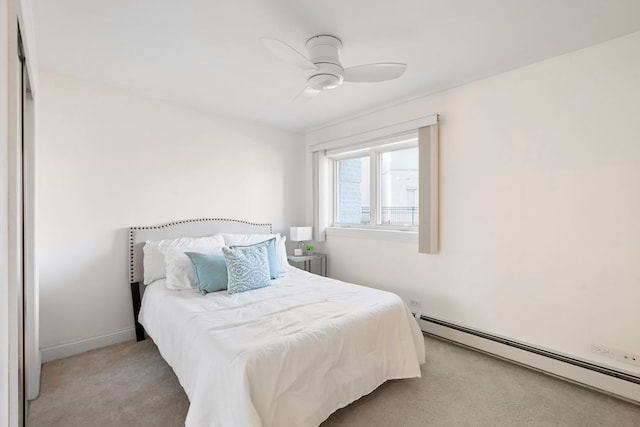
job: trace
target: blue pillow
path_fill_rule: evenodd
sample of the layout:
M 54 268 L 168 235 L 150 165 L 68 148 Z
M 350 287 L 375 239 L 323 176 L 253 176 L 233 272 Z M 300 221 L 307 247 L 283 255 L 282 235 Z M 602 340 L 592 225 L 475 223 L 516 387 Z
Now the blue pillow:
M 196 273 L 197 281 L 197 287 L 200 292 L 204 294 L 212 292 L 216 292 L 227 288 L 228 279 L 227 268 L 223 254 L 207 254 L 192 252 L 185 252 L 193 264 Z
M 242 246 L 229 246 L 232 248 L 242 248 L 253 247 L 262 245 L 266 246 L 267 250 L 267 254 L 269 265 L 270 278 L 275 280 L 278 276 L 278 260 L 276 254 L 276 238 L 274 238 L 261 242 L 250 245 Z
M 229 248 L 224 246 L 222 249 L 227 267 L 228 279 L 228 294 L 243 292 L 268 286 L 270 281 L 270 275 L 268 258 L 266 245 L 253 245 L 253 246 Z

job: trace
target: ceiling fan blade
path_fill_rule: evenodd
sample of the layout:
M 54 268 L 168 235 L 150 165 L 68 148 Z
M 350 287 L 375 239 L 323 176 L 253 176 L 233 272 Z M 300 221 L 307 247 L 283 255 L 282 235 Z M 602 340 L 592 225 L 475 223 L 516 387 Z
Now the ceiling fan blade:
M 314 63 L 301 53 L 287 44 L 277 39 L 269 38 L 262 38 L 262 41 L 266 48 L 278 58 L 286 62 L 296 65 L 305 70 L 317 70 L 318 68 Z
M 344 81 L 355 82 L 379 82 L 398 78 L 403 75 L 407 67 L 407 64 L 397 63 L 374 63 L 346 68 L 343 75 Z
M 304 90 L 297 95 L 293 100 L 295 102 L 307 102 L 309 101 L 320 93 L 322 91 L 307 86 Z

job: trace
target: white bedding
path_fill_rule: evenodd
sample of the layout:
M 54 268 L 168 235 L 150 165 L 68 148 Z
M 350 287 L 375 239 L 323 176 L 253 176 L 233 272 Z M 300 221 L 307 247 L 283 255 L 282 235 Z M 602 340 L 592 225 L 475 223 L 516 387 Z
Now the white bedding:
M 139 319 L 165 359 L 172 367 L 190 400 L 186 426 L 317 426 L 333 412 L 372 391 L 386 380 L 421 376 L 419 364 L 424 363 L 424 341 L 417 324 L 402 300 L 394 294 L 325 278 L 292 268 L 284 277 L 274 280 L 271 286 L 229 296 L 225 291 L 201 295 L 196 291 L 166 290 L 162 279 L 146 287 Z

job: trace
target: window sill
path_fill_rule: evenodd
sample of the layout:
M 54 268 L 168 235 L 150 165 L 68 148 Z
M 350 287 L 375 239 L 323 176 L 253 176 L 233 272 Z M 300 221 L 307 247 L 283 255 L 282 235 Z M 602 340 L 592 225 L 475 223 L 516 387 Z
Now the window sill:
M 380 240 L 411 241 L 418 241 L 418 231 L 406 231 L 382 229 L 368 228 L 344 227 L 326 227 L 326 235 L 331 235 L 345 237 L 362 238 Z

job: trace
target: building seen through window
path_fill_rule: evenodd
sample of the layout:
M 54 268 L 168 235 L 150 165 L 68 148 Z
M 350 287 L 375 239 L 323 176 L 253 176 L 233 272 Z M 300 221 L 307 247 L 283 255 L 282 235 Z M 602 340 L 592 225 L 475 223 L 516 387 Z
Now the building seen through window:
M 336 191 L 336 223 L 349 224 L 406 225 L 411 226 L 418 226 L 418 211 L 419 207 L 418 192 L 418 147 L 414 146 L 409 148 L 390 150 L 377 149 L 362 156 L 336 160 Z M 373 187 L 371 179 L 375 180 Z

